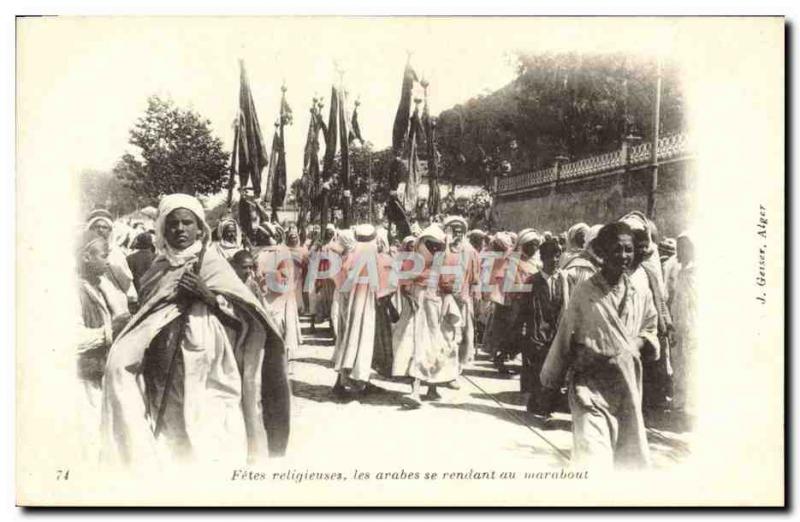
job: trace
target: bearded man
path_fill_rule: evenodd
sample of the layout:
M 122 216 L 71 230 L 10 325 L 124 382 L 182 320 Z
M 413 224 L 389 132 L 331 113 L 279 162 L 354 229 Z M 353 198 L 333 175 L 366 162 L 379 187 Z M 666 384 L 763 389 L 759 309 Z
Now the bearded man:
M 239 251 L 243 248 L 242 234 L 238 224 L 234 219 L 229 217 L 221 220 L 217 227 L 217 233 L 219 240 L 214 244 L 218 250 L 226 259 L 230 259 Z
M 462 319 L 460 327 L 459 362 L 460 371 L 473 360 L 475 349 L 475 305 L 475 301 L 479 296 L 479 285 L 480 263 L 478 254 L 466 238 L 467 222 L 462 216 L 450 216 L 444 220 L 444 227 L 448 237 L 447 245 L 445 251 L 443 272 L 443 292 L 452 294 L 459 307 Z M 457 387 L 457 380 L 452 384 Z

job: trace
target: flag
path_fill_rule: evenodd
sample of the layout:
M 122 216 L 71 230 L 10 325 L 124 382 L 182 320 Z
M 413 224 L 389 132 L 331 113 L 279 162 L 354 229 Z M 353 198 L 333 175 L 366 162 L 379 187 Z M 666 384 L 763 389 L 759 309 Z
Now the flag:
M 282 95 L 280 110 L 281 117 L 281 121 L 283 125 L 291 125 L 293 122 L 293 114 L 290 106 L 289 106 L 285 96 L 286 88 L 282 87 L 283 94 Z
M 235 184 L 236 168 L 237 150 L 239 139 L 239 124 L 238 120 L 234 122 L 234 136 L 229 171 L 227 206 L 230 208 L 232 204 L 233 191 Z
M 328 125 L 324 128 L 326 148 L 323 162 L 322 181 L 324 183 L 328 182 L 332 178 L 336 151 L 337 141 L 339 132 L 337 123 L 339 110 L 338 106 L 339 102 L 339 97 L 337 88 L 332 86 Z
M 277 144 L 276 158 L 277 162 L 273 176 L 273 183 L 271 204 L 273 215 L 276 215 L 276 209 L 282 207 L 284 203 L 286 192 L 286 183 L 287 177 L 283 126 L 281 125 L 279 130 L 276 134 L 275 140 Z
M 349 117 L 346 108 L 346 95 L 343 90 L 339 90 L 338 111 L 339 136 L 340 144 L 340 186 L 344 192 L 350 189 L 349 181 L 350 173 L 350 155 L 349 138 L 350 134 L 349 125 Z
M 265 182 L 266 190 L 263 199 L 265 202 L 273 192 L 274 181 L 277 176 L 277 170 L 279 162 L 280 148 L 280 126 L 277 121 L 275 124 L 275 130 L 272 143 L 272 147 L 269 160 L 269 167 L 267 172 L 266 183 Z
M 351 120 L 351 124 L 350 139 L 351 142 L 357 138 L 363 146 L 364 140 L 362 137 L 360 127 L 358 120 L 358 108 L 361 103 L 357 100 L 354 108 Z
M 417 151 L 418 142 L 424 143 L 424 134 L 420 119 L 418 107 L 416 107 L 411 118 L 409 133 L 407 143 L 407 153 L 408 175 L 406 179 L 404 204 L 407 212 L 415 212 L 418 198 L 418 188 L 420 181 L 420 170 Z
M 401 95 L 394 122 L 392 138 L 392 148 L 396 154 L 402 154 L 408 136 L 409 128 L 409 120 L 411 109 L 413 83 L 417 80 L 417 75 L 408 61 L 405 67 L 401 88 Z
M 321 127 L 324 133 L 326 146 L 319 190 L 321 197 L 320 207 L 321 225 L 323 229 L 329 217 L 329 190 L 335 163 L 335 158 L 338 135 L 338 127 L 337 123 L 338 115 L 338 104 L 339 100 L 338 91 L 334 85 L 331 92 L 331 99 L 330 103 L 328 125 L 321 121 Z
M 284 85 L 282 88 L 282 95 L 280 107 L 279 130 L 276 137 L 278 142 L 277 151 L 277 164 L 274 170 L 271 191 L 271 204 L 273 216 L 277 216 L 276 211 L 277 208 L 283 207 L 287 189 L 287 176 L 285 152 L 285 136 L 284 127 L 291 124 L 293 120 L 291 108 L 289 107 L 285 94 L 287 89 Z M 274 141 L 273 143 L 273 149 L 275 149 Z
M 238 139 L 235 147 L 238 151 L 238 171 L 241 188 L 246 188 L 247 184 L 251 182 L 255 197 L 259 197 L 261 193 L 261 174 L 268 161 L 266 154 L 266 149 L 258 120 L 254 103 L 245 68 L 244 62 L 240 59 L 240 82 Z
M 396 226 L 401 240 L 411 234 L 411 229 L 409 220 L 402 206 L 395 195 L 390 195 L 385 206 L 385 214 L 390 223 Z
M 318 112 L 316 101 L 315 99 L 310 110 L 311 115 L 308 130 L 306 142 L 304 149 L 303 172 L 303 177 L 307 178 L 303 185 L 306 194 L 304 194 L 304 201 L 308 203 L 316 199 L 318 192 L 320 172 L 319 153 L 319 133 L 321 129 L 319 125 L 320 118 Z
M 435 125 L 430 116 L 427 97 L 427 83 L 424 83 L 425 93 L 425 99 L 422 118 L 423 128 L 427 137 L 426 150 L 428 169 L 429 194 L 428 199 L 428 213 L 431 218 L 440 213 L 440 191 L 438 181 L 438 155 L 435 146 Z

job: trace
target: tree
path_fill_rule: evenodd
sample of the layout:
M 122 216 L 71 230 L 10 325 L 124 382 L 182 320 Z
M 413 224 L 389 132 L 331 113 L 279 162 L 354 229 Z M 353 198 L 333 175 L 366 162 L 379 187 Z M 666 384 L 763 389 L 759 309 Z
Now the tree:
M 228 154 L 223 150 L 222 143 L 210 130 L 210 121 L 191 110 L 176 107 L 172 101 L 153 96 L 148 99 L 148 107 L 144 115 L 139 118 L 130 132 L 130 144 L 139 148 L 139 159 L 127 151 L 113 170 L 125 186 L 138 193 L 155 199 L 164 194 L 183 193 L 194 195 L 220 192 L 228 178 Z
M 652 116 L 656 68 L 654 63 L 622 54 L 579 54 L 575 53 L 539 54 L 518 53 L 516 57 L 517 79 L 493 93 L 475 98 L 442 112 L 439 118 L 439 139 L 437 145 L 442 155 L 446 178 L 454 181 L 486 184 L 492 176 L 509 170 L 518 173 L 551 166 L 555 157 L 564 154 L 573 160 L 619 148 L 623 136 L 633 133 L 646 140 L 652 136 Z M 680 132 L 684 126 L 685 109 L 676 64 L 665 63 L 662 71 L 661 134 Z

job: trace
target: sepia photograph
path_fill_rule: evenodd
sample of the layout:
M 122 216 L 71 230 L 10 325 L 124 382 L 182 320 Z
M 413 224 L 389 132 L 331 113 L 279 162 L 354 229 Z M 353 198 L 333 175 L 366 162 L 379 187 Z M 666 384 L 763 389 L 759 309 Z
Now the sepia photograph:
M 157 17 L 22 17 L 16 19 L 16 500 L 24 506 L 784 506 L 784 252 L 785 20 L 781 17 Z

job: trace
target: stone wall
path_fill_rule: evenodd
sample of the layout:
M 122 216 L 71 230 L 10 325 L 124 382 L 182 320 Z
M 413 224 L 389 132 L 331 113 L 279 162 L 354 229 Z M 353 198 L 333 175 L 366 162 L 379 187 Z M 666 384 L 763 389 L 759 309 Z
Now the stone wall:
M 585 222 L 591 225 L 611 221 L 630 211 L 637 210 L 646 212 L 648 191 L 650 184 L 650 169 L 642 166 L 631 170 L 619 169 L 571 182 L 538 187 L 530 191 L 511 195 L 501 194 L 496 197 L 496 216 L 498 220 L 498 228 L 517 231 L 527 227 L 534 227 L 542 231 L 563 232 L 576 222 Z M 659 181 L 655 210 L 655 222 L 662 237 L 675 237 L 690 224 L 694 192 L 694 162 L 690 159 L 685 159 L 659 165 Z

